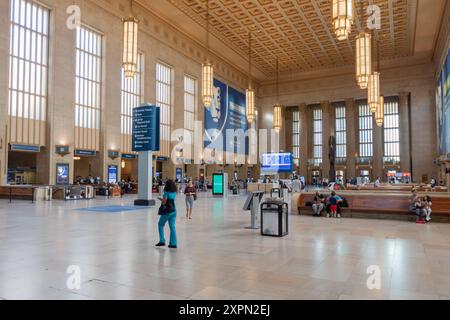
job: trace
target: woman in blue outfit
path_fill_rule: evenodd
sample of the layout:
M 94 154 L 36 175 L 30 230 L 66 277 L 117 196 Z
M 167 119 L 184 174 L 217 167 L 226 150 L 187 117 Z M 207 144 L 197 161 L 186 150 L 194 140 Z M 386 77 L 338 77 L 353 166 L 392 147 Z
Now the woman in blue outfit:
M 168 180 L 165 185 L 163 198 L 159 200 L 161 200 L 163 205 L 166 205 L 169 201 L 173 203 L 173 212 L 163 214 L 160 218 L 158 226 L 159 230 L 160 242 L 155 246 L 162 247 L 166 245 L 164 230 L 166 223 L 169 223 L 170 233 L 170 239 L 169 248 L 176 249 L 177 247 L 176 224 L 176 220 L 177 216 L 175 202 L 177 191 L 176 185 L 173 180 Z

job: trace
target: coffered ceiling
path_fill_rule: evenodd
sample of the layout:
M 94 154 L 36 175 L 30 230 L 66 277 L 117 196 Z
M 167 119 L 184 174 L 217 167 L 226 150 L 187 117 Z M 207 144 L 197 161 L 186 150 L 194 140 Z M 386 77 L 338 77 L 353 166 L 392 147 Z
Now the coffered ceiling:
M 299 73 L 348 66 L 354 64 L 355 37 L 361 27 L 359 0 L 355 0 L 356 17 L 349 40 L 337 41 L 333 31 L 331 21 L 331 0 L 210 0 L 210 30 L 214 37 L 229 49 L 220 51 L 221 56 L 236 55 L 247 63 L 249 31 L 253 36 L 252 58 L 255 68 L 265 79 L 272 78 L 275 72 L 275 62 L 278 57 L 281 73 Z M 414 55 L 415 41 L 417 29 L 418 1 L 427 2 L 427 0 L 363 0 L 364 13 L 368 5 L 375 4 L 381 8 L 381 29 L 374 32 L 374 47 L 379 46 L 381 61 L 405 58 Z M 163 6 L 159 13 L 191 35 L 198 41 L 204 43 L 206 23 L 206 0 L 165 0 L 163 5 L 159 0 L 142 0 L 141 2 L 157 9 L 158 2 Z M 432 0 L 431 4 L 440 8 L 445 0 Z M 439 12 L 431 10 L 435 20 L 439 20 Z M 427 34 L 425 41 L 433 41 Z M 432 38 L 437 30 L 433 30 Z M 436 22 L 428 21 L 429 25 Z M 245 70 L 245 65 L 239 66 Z M 365 26 L 366 16 L 363 21 Z

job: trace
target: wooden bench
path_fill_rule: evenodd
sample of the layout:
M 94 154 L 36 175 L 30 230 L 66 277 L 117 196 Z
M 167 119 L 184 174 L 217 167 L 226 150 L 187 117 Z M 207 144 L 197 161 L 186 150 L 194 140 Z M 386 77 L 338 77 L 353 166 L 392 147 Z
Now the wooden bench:
M 16 200 L 28 200 L 34 202 L 35 187 L 31 186 L 0 186 L 0 198 L 5 199 L 9 199 L 11 203 L 12 199 Z
M 339 192 L 338 195 L 346 199 L 349 206 L 348 208 L 341 208 L 343 216 L 354 217 L 371 217 L 391 219 L 403 219 L 414 220 L 415 216 L 409 212 L 409 201 L 410 193 L 383 193 L 351 192 L 347 191 L 345 192 Z M 441 193 L 432 194 L 426 193 L 431 197 L 432 203 L 432 217 L 440 221 L 450 221 L 450 195 Z M 306 211 L 312 211 L 311 207 L 306 205 L 307 202 L 313 202 L 315 193 L 304 193 L 299 196 L 298 205 L 299 214 Z M 426 194 L 419 194 L 420 198 Z M 323 195 L 328 196 L 328 194 Z
M 316 194 L 307 194 L 303 193 L 299 195 L 298 200 L 298 213 L 301 214 L 304 212 L 312 213 L 312 206 L 308 206 L 306 205 L 309 201 L 309 203 L 313 203 L 315 195 Z M 343 214 L 346 213 L 350 212 L 350 204 L 349 202 L 349 207 L 341 207 L 340 209 Z M 326 197 L 330 195 L 327 194 L 322 194 Z M 344 197 L 347 201 L 348 203 L 348 198 Z

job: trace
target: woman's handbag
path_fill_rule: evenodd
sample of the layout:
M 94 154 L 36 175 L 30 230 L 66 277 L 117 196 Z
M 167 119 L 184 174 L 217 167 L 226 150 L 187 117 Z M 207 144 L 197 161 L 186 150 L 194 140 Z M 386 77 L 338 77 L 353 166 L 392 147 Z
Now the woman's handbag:
M 195 202 L 197 199 L 197 193 L 196 194 L 195 192 L 193 196 Z
M 171 213 L 175 212 L 175 204 L 173 199 L 167 199 L 166 202 L 166 204 L 161 204 L 161 205 L 158 211 L 158 214 L 162 216 L 163 215 L 171 214 Z

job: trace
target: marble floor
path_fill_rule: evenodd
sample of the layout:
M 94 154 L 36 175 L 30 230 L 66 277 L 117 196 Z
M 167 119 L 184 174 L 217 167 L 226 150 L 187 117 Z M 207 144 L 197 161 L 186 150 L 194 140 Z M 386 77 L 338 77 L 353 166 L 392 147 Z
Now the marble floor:
M 158 238 L 156 209 L 145 209 L 120 213 L 105 213 L 81 211 L 76 209 L 114 205 L 132 205 L 133 197 L 112 200 L 98 199 L 90 201 L 70 202 L 57 201 L 32 204 L 28 202 L 0 200 L 0 299 L 290 299 L 450 299 L 450 224 L 417 225 L 409 222 L 354 219 L 320 219 L 302 216 L 292 216 L 290 220 L 290 235 L 284 238 L 262 237 L 259 232 L 245 229 L 249 222 L 249 213 L 241 211 L 246 197 L 237 196 L 226 199 L 214 199 L 203 194 L 196 203 L 194 220 L 185 220 L 183 198 L 176 199 L 179 210 L 177 225 L 179 242 L 179 250 L 155 248 Z M 67 283 L 70 276 L 67 272 L 68 266 L 77 266 L 81 272 L 81 288 L 69 290 Z M 376 265 L 380 272 L 380 289 L 369 290 L 367 268 Z

